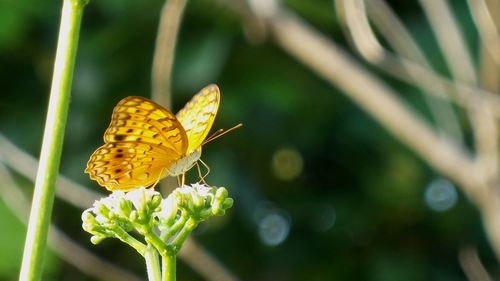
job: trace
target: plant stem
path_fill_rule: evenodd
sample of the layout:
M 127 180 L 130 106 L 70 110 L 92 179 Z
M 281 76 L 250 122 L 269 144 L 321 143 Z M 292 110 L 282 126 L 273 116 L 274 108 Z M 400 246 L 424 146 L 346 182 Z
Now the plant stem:
M 144 256 L 146 263 L 148 278 L 149 281 L 161 281 L 161 274 L 159 262 L 158 253 L 155 249 L 155 248 L 150 245 L 148 245 Z
M 163 275 L 162 277 L 162 281 L 175 281 L 176 279 L 176 253 L 168 253 L 167 255 L 163 255 L 162 258 L 162 271 Z
M 182 245 L 187 238 L 188 236 L 194 229 L 198 224 L 200 222 L 192 218 L 190 218 L 179 232 L 172 242 L 169 244 L 172 246 L 176 253 L 181 249 Z
M 145 257 L 148 250 L 148 247 L 144 244 L 133 237 L 121 228 L 117 227 L 113 229 L 116 236 L 115 237 L 119 239 L 133 248 L 140 254 Z
M 187 216 L 183 213 L 180 218 L 176 221 L 174 225 L 162 234 L 160 238 L 161 238 L 162 241 L 166 241 L 167 240 L 176 233 L 183 227 L 187 220 Z
M 158 252 L 162 255 L 166 255 L 169 250 L 169 248 L 167 244 L 163 241 L 149 228 L 147 229 L 139 230 L 139 233 L 143 235 L 145 238 L 148 244 L 154 246 Z
M 40 157 L 40 163 L 36 179 L 23 257 L 19 280 L 41 280 L 43 256 L 45 252 L 47 234 L 51 216 L 55 190 L 55 184 L 58 172 L 70 97 L 75 60 L 83 9 L 87 0 L 64 0 L 63 4 L 57 49 L 52 83 Z

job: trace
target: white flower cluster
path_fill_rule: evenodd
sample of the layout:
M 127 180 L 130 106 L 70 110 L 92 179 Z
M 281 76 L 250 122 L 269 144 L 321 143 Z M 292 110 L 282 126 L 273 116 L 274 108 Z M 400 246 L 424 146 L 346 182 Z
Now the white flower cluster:
M 108 196 L 94 202 L 93 206 L 82 213 L 83 228 L 94 236 L 91 239 L 93 243 L 98 243 L 106 238 L 112 237 L 117 238 L 130 244 L 132 240 L 128 236 L 128 232 L 135 230 L 140 234 L 157 235 L 165 243 L 172 241 L 172 237 L 178 234 L 192 231 L 192 227 L 214 215 L 223 215 L 227 209 L 232 206 L 233 200 L 229 198 L 227 190 L 223 187 L 217 188 L 197 183 L 189 186 L 185 185 L 174 190 L 168 197 L 163 199 L 160 193 L 154 190 L 141 187 L 128 192 L 114 191 Z
M 129 216 L 131 212 L 130 207 L 135 207 L 132 209 L 136 211 L 144 209 L 144 203 L 151 201 L 154 196 L 159 196 L 161 199 L 161 194 L 153 189 L 148 189 L 141 187 L 128 192 L 118 191 L 114 191 L 108 196 L 95 201 L 92 207 L 84 211 L 84 213 L 89 212 L 95 214 L 95 218 L 100 223 L 106 223 L 110 218 L 123 216 L 124 215 Z M 98 210 L 109 210 L 109 212 L 103 212 Z

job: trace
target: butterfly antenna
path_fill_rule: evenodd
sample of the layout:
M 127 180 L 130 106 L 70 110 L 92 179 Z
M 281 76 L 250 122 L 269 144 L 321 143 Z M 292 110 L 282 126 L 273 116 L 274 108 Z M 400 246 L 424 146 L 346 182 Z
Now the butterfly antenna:
M 243 126 L 242 122 L 226 130 L 222 129 L 220 129 L 213 133 L 212 135 L 205 139 L 205 141 L 201 144 L 204 145 L 230 132 Z

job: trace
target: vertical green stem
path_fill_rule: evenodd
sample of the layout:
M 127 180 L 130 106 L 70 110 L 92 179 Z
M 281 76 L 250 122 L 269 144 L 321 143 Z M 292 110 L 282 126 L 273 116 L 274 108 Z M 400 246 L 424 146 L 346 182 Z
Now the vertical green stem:
M 155 248 L 150 245 L 148 245 L 148 246 L 144 255 L 144 256 L 146 263 L 148 278 L 149 281 L 161 281 L 161 273 L 160 269 L 158 253 L 155 249 Z
M 57 49 L 52 83 L 41 151 L 38 171 L 36 179 L 28 227 L 19 280 L 36 281 L 41 279 L 43 256 L 45 252 L 47 234 L 50 221 L 55 190 L 55 184 L 58 172 L 69 103 L 77 46 L 83 9 L 88 0 L 64 0 L 63 4 Z
M 162 277 L 162 281 L 175 281 L 176 279 L 176 253 L 171 253 L 162 256 L 162 271 L 163 275 Z

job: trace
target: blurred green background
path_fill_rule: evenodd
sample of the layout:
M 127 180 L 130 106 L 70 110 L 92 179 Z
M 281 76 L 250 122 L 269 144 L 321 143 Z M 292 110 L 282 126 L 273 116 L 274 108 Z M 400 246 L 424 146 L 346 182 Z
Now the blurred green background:
M 213 185 L 226 186 L 235 200 L 234 206 L 227 215 L 200 226 L 193 236 L 242 280 L 275 281 L 300 280 L 467 280 L 458 262 L 458 250 L 465 245 L 476 245 L 483 262 L 492 273 L 498 273 L 498 266 L 487 242 L 476 210 L 452 184 L 431 169 L 335 88 L 325 82 L 270 41 L 251 43 L 244 34 L 240 19 L 230 11 L 208 0 L 190 0 L 180 30 L 173 75 L 173 103 L 175 112 L 196 92 L 208 83 L 218 83 L 222 94 L 221 106 L 214 127 L 227 128 L 241 122 L 244 127 L 205 146 L 202 158 L 212 169 L 207 181 Z M 91 189 L 104 191 L 83 173 L 88 157 L 102 142 L 102 134 L 108 125 L 113 106 L 122 98 L 129 95 L 150 96 L 151 65 L 161 1 L 91 1 L 84 13 L 70 110 L 60 172 Z M 36 158 L 39 154 L 58 30 L 61 1 L 2 0 L 0 4 L 0 72 L 2 88 L 0 98 L 0 132 Z M 64 231 L 95 253 L 142 276 L 146 274 L 141 257 L 117 241 L 108 240 L 92 247 L 88 234 L 81 229 L 80 210 L 56 198 L 52 221 Z M 0 202 L 0 281 L 17 279 L 25 228 L 4 205 Z M 283 3 L 332 39 L 349 49 L 336 17 L 332 0 L 288 0 Z M 437 69 L 446 69 L 425 17 L 415 1 L 389 1 L 419 42 Z M 45 280 L 92 280 L 58 257 L 49 255 Z M 380 76 L 421 112 L 428 114 L 420 93 L 408 85 Z M 477 37 L 464 1 L 450 1 L 473 49 Z M 180 260 L 178 264 L 178 280 L 204 280 Z M 19 179 L 28 195 L 32 184 Z

